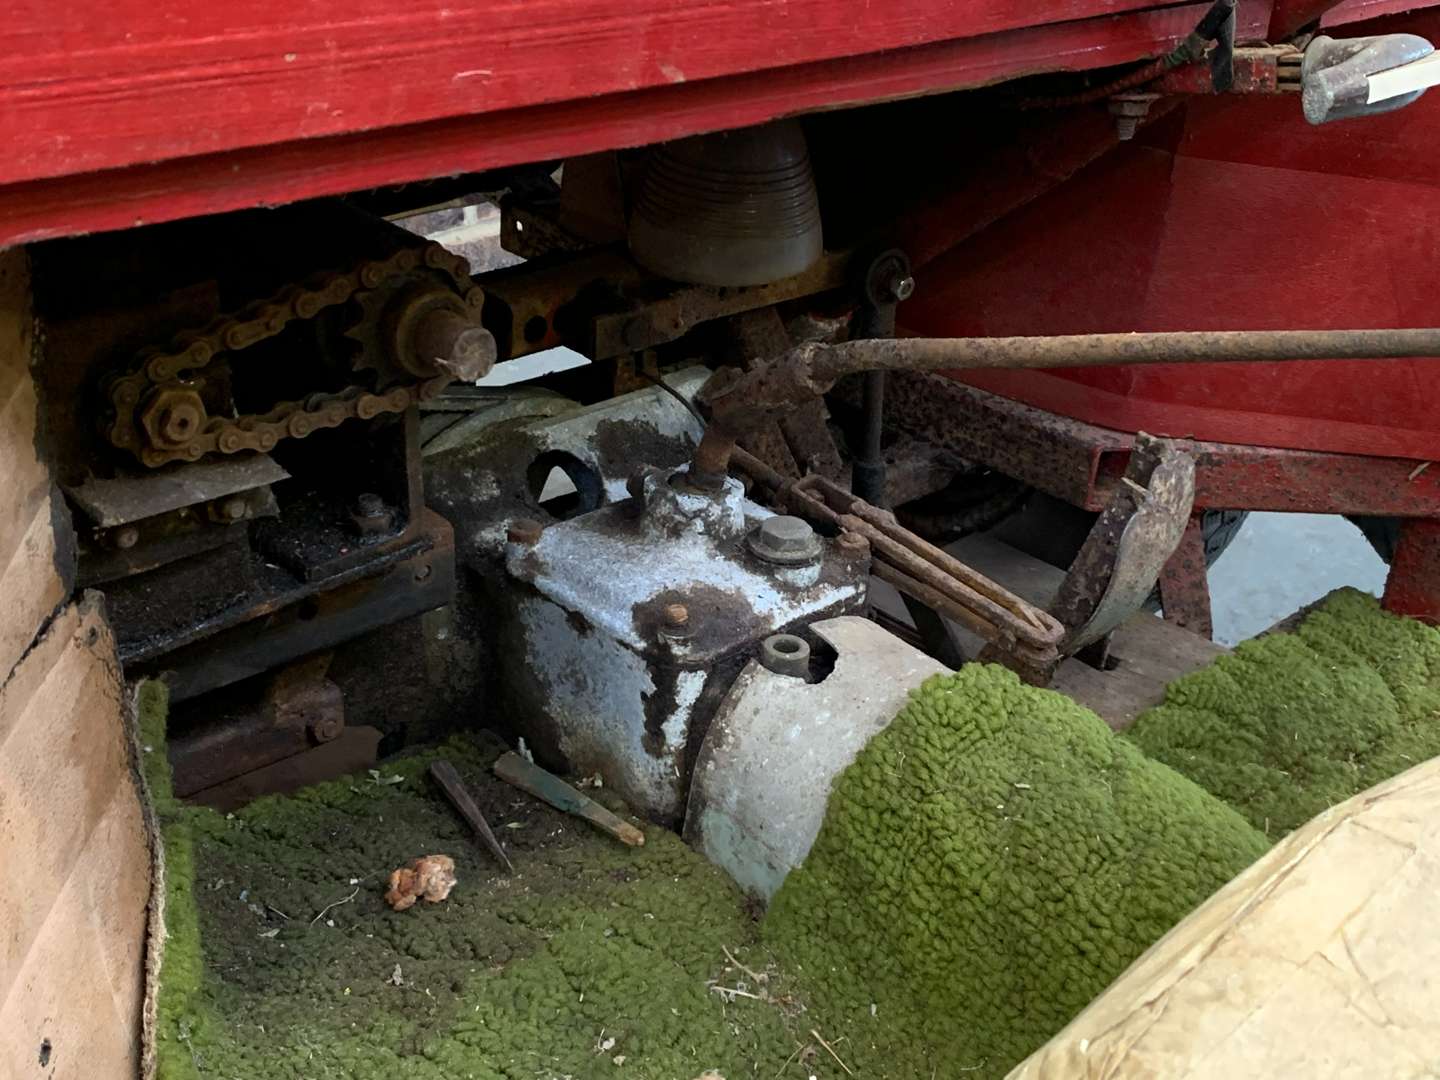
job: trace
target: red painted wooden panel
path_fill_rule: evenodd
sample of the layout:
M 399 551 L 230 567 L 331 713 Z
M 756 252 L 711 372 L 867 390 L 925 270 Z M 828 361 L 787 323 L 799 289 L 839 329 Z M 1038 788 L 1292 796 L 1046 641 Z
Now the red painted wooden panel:
M 1065 185 L 921 271 L 917 296 L 901 312 L 907 330 L 930 334 L 1020 334 L 1172 329 L 1405 326 L 1433 325 L 1440 274 L 1440 150 L 1430 135 L 1440 121 L 1440 95 L 1431 94 L 1403 113 L 1312 130 L 1299 120 L 1297 102 L 1235 99 L 1192 103 L 1188 115 L 1162 121 L 1147 145 L 1124 146 Z M 1111 427 L 1230 442 L 1440 460 L 1440 360 L 1409 361 L 1135 367 L 1047 373 L 966 373 L 965 381 L 1050 410 Z M 1373 131 L 1379 151 L 1367 164 L 1363 152 Z
M 11 0 L 0 19 L 0 141 L 0 183 L 314 137 L 368 130 L 707 79 L 1154 7 L 1154 0 L 894 0 L 860 3 L 845 0 L 384 0 L 110 0 Z
M 0 246 L 83 232 L 113 229 L 260 204 L 274 204 L 434 176 L 652 142 L 696 132 L 752 123 L 813 109 L 979 85 L 1039 71 L 1080 70 L 1126 61 L 1166 50 L 1190 29 L 1208 4 L 1201 3 L 994 34 L 926 46 L 596 97 L 382 130 L 374 133 L 295 140 L 279 146 L 248 149 L 44 181 L 0 185 Z M 1247 25 L 1269 16 L 1266 4 Z M 286 129 L 276 127 L 271 136 L 284 139 Z M 852 4 L 833 5 L 854 12 Z

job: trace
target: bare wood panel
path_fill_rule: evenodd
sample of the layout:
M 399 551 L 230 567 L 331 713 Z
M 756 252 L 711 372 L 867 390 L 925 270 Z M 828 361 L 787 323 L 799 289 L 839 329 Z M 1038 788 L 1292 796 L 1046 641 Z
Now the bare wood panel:
M 122 687 L 112 639 L 94 594 L 59 614 L 0 690 L 0 866 L 0 904 L 6 932 L 0 936 L 0 1076 L 44 1075 L 45 1079 L 133 1076 L 138 1063 L 146 915 L 150 891 L 149 845 L 133 774 Z M 42 1047 L 49 1043 L 49 1068 L 37 1072 Z
M 56 534 L 53 526 L 52 481 L 37 449 L 37 396 L 30 369 L 34 343 L 34 320 L 31 308 L 27 257 L 23 249 L 0 253 L 0 596 L 5 604 L 0 624 L 0 683 L 5 679 L 46 618 L 61 602 L 71 586 L 66 574 L 58 568 Z

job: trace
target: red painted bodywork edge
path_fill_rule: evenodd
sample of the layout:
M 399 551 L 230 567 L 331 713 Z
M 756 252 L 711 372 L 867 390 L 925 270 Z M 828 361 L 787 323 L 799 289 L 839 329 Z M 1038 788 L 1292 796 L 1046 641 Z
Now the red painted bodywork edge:
M 662 141 L 698 132 L 743 126 L 809 111 L 987 85 L 1031 73 L 1085 69 L 1121 63 L 1163 51 L 1188 33 L 1204 4 L 1038 27 L 834 61 L 355 134 L 306 140 L 16 184 L 0 186 L 0 247 L 62 236 L 116 229 L 260 205 L 270 205 L 435 177 Z

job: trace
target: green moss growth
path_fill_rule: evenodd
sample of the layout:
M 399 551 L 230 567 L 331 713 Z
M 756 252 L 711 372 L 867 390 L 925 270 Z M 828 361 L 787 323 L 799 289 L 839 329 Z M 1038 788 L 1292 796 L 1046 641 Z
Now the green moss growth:
M 809 987 L 814 1022 L 857 1075 L 868 1077 L 998 1077 L 1051 1036 L 1149 945 L 1267 848 L 1262 836 L 1204 790 L 1115 737 L 1097 716 L 1057 693 L 1032 688 L 998 666 L 970 665 L 953 675 L 927 679 L 888 728 L 873 739 L 834 784 L 822 830 L 805 864 L 787 878 L 764 925 L 779 960 Z
M 787 993 L 778 974 L 762 987 L 731 963 L 725 950 L 749 967 L 766 967 L 756 925 L 729 879 L 664 830 L 649 829 L 645 847 L 634 851 L 496 781 L 488 770 L 499 746 L 462 739 L 382 767 L 375 775 L 323 784 L 289 797 L 266 797 L 231 815 L 180 805 L 172 799 L 163 750 L 164 691 L 148 686 L 142 693 L 147 761 L 167 848 L 167 945 L 161 979 L 159 1059 L 160 1080 L 405 1077 L 409 1080 L 533 1080 L 540 1077 L 690 1079 L 712 1068 L 731 1078 L 774 1074 L 802 1038 L 796 1003 L 719 995 L 710 983 L 780 999 Z M 394 914 L 382 900 L 387 873 L 417 855 L 437 852 L 454 856 L 460 882 L 447 901 Z M 454 764 L 506 844 L 518 871 L 513 878 L 498 872 L 424 772 L 441 754 Z
M 1303 620 L 1296 632 L 1274 634 L 1247 641 L 1209 667 L 1178 680 L 1168 688 L 1164 703 L 1140 716 L 1128 735 L 1148 756 L 1167 763 L 1240 811 L 1254 825 L 1274 840 L 1321 811 L 1440 752 L 1440 631 L 1384 612 L 1374 597 L 1349 589 L 1337 592 Z

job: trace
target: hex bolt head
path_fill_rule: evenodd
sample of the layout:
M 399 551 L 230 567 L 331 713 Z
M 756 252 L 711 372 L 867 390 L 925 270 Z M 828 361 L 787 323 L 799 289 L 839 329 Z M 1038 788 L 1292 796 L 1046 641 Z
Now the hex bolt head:
M 801 518 L 789 515 L 777 515 L 764 520 L 747 538 L 747 545 L 752 553 L 762 560 L 784 566 L 804 565 L 815 561 L 821 553 L 820 540 L 808 522 Z
M 127 550 L 132 548 L 138 543 L 139 535 L 138 529 L 132 525 L 128 525 L 116 530 L 113 534 L 114 545 L 121 550 Z
M 507 542 L 528 546 L 536 545 L 541 538 L 543 527 L 539 522 L 528 518 L 518 518 L 511 521 L 507 527 Z

